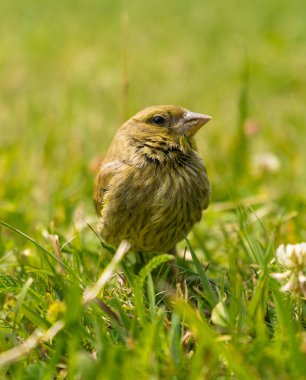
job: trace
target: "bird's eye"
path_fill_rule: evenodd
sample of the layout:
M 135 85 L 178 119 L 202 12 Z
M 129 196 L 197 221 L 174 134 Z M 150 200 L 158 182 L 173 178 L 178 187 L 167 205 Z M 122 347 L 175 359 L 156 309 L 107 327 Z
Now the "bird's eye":
M 158 116 L 154 116 L 153 119 L 153 123 L 159 126 L 163 125 L 165 122 L 165 118 L 163 116 L 157 115 Z

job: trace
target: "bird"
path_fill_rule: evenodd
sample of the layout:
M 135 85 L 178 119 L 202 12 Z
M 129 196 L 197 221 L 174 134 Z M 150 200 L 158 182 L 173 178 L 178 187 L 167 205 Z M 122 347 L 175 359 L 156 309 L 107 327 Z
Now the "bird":
M 212 119 L 209 115 L 192 112 L 182 107 L 174 105 L 160 105 L 148 107 L 135 114 L 118 129 L 101 164 L 96 177 L 94 187 L 94 201 L 99 220 L 98 227 L 99 234 L 103 240 L 114 247 L 118 247 L 123 240 L 127 241 L 134 251 L 157 253 L 173 253 L 177 243 L 183 239 L 190 231 L 195 223 L 199 222 L 202 216 L 202 211 L 208 207 L 210 200 L 211 188 L 206 169 L 203 162 L 198 153 L 194 136 L 202 126 Z

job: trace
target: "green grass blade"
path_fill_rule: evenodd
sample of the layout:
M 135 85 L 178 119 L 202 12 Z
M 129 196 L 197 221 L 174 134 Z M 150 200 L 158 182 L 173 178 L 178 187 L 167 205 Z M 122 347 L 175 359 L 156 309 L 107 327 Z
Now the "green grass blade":
M 80 280 L 75 274 L 63 261 L 58 258 L 53 254 L 46 249 L 32 238 L 18 229 L 5 222 L 1 220 L 0 221 L 0 225 L 20 235 L 31 242 L 37 247 L 41 250 L 47 255 L 46 260 L 53 272 L 54 270 L 54 266 L 48 261 L 47 257 L 51 258 L 63 267 L 76 279 L 80 282 L 82 282 Z
M 212 289 L 209 282 L 202 265 L 197 257 L 195 252 L 192 247 L 187 237 L 185 237 L 186 241 L 187 244 L 191 253 L 193 261 L 195 265 L 196 270 L 200 278 L 200 279 L 202 286 L 207 298 L 207 300 L 212 308 L 217 305 L 217 298 Z

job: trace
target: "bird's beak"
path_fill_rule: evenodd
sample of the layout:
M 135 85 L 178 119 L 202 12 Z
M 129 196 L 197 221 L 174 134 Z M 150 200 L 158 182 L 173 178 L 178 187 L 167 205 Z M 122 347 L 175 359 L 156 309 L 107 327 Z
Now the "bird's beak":
M 182 122 L 179 127 L 179 133 L 184 134 L 189 137 L 193 136 L 202 126 L 212 119 L 212 117 L 208 115 L 186 111 L 182 118 Z

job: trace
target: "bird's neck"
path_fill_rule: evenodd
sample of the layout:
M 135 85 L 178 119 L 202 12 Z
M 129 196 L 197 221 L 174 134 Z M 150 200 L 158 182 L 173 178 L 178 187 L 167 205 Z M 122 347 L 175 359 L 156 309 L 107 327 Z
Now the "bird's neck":
M 196 146 L 194 141 L 182 136 L 176 139 L 170 140 L 160 136 L 156 136 L 152 137 L 149 137 L 145 139 L 141 139 L 133 138 L 133 145 L 135 148 L 135 154 L 141 156 L 146 159 L 147 162 L 152 162 L 158 164 L 171 164 L 169 165 L 177 164 L 181 166 L 185 164 L 190 158 L 194 154 L 194 150 L 196 150 Z

